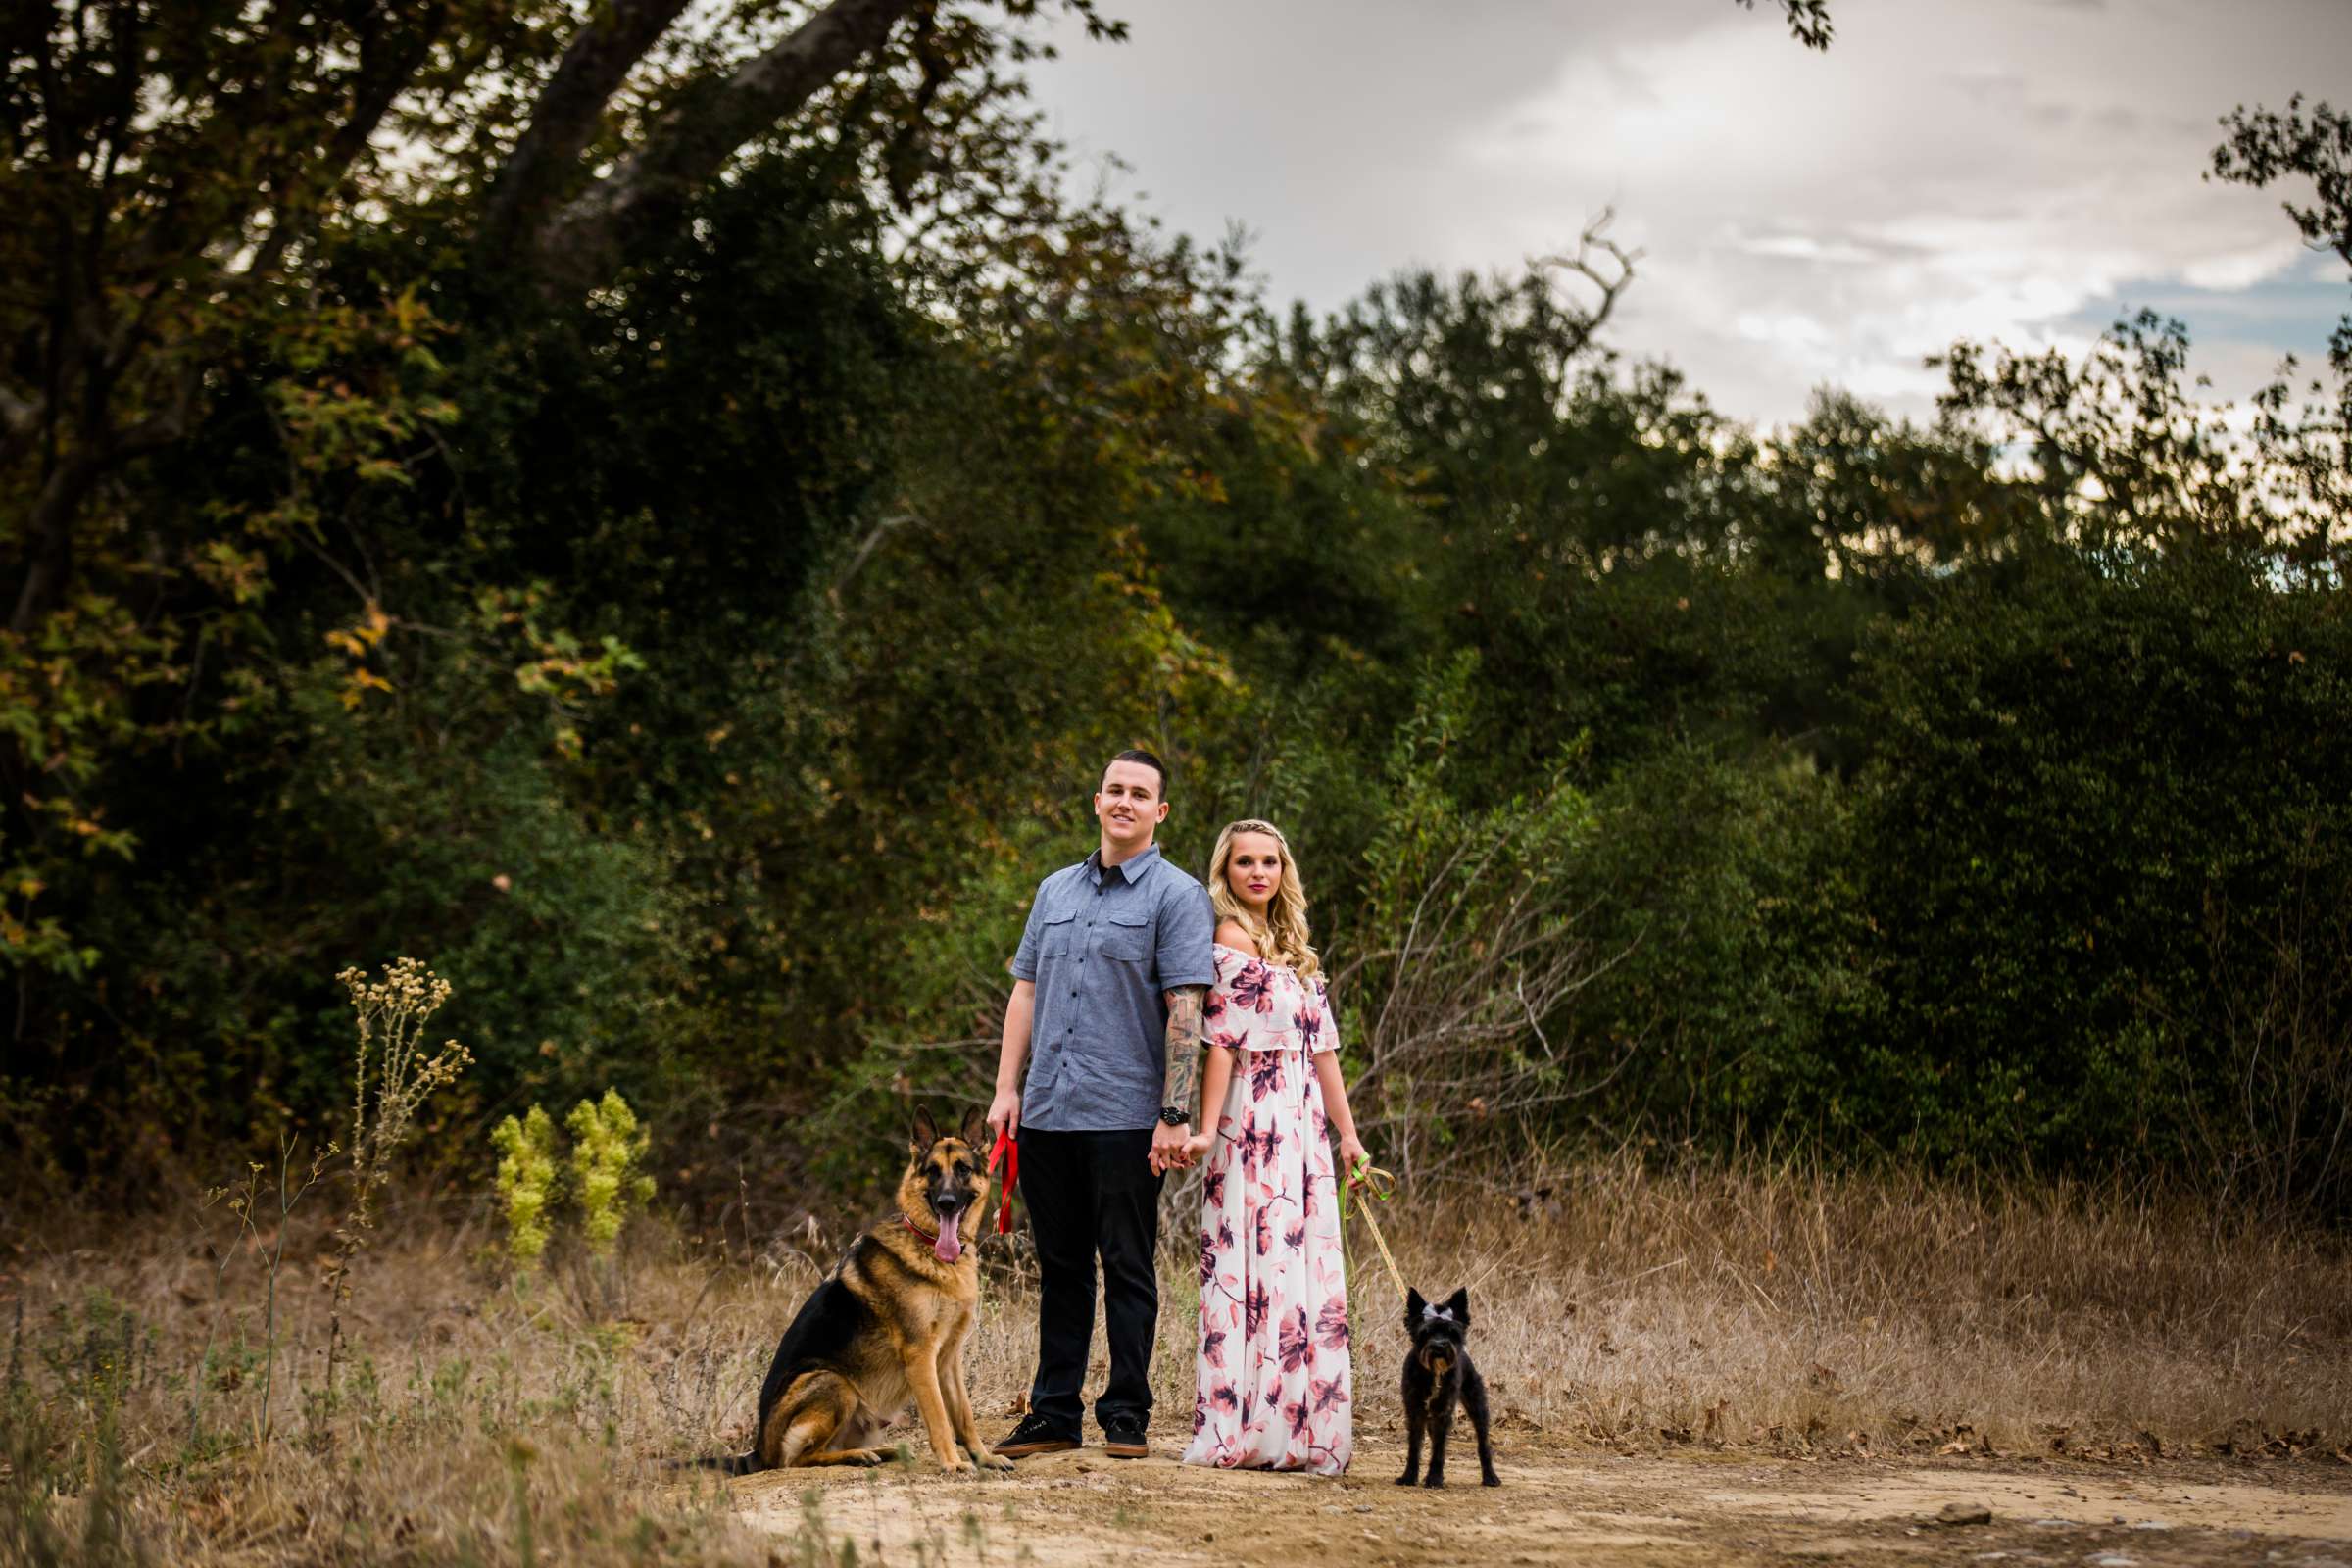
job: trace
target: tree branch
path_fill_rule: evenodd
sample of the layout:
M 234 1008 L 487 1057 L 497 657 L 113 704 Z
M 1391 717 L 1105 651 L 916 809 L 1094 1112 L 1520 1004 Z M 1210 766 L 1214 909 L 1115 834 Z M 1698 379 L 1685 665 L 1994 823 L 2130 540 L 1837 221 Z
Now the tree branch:
M 601 124 L 608 104 L 635 67 L 688 4 L 690 0 L 612 0 L 575 36 L 535 103 L 528 127 L 503 165 L 489 193 L 478 236 L 482 256 L 505 257 L 514 241 L 540 224 Z
M 795 111 L 861 56 L 881 46 L 895 24 L 923 0 L 835 0 L 788 36 L 711 89 L 667 108 L 650 126 L 644 142 L 608 176 L 564 206 L 532 233 L 530 247 L 543 282 L 577 287 L 592 285 L 609 274 L 630 240 L 645 231 L 691 191 L 712 178 L 741 147 Z
M 0 463 L 14 457 L 19 442 L 28 442 L 46 416 L 46 400 L 22 397 L 0 384 Z
M 1613 219 L 1613 209 L 1605 209 L 1585 227 L 1575 252 L 1532 259 L 1531 270 L 1563 270 L 1585 278 L 1600 292 L 1594 307 L 1581 311 L 1576 343 L 1561 356 L 1563 365 L 1585 350 L 1605 323 L 1621 294 L 1632 282 L 1642 252 L 1625 250 L 1604 235 Z M 1601 265 L 1598 258 L 1606 258 L 1607 265 Z

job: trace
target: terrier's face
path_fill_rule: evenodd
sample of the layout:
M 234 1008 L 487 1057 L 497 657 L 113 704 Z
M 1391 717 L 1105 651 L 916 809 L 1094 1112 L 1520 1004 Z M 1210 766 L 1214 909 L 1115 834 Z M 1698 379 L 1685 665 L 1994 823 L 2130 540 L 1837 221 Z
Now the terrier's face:
M 1470 1324 L 1467 1291 L 1464 1287 L 1441 1303 L 1430 1304 L 1415 1291 L 1408 1291 L 1405 1322 L 1413 1344 L 1412 1353 L 1416 1361 L 1435 1376 L 1442 1376 L 1462 1360 Z

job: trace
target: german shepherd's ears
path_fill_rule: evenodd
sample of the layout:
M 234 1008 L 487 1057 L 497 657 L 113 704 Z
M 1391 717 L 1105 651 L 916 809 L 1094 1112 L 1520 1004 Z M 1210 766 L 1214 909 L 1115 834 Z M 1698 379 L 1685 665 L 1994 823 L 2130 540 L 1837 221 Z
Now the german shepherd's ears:
M 919 1159 L 944 1138 L 956 1136 L 974 1149 L 981 1149 L 986 1127 L 985 1114 L 975 1111 L 959 1129 L 943 1129 L 935 1121 L 928 1105 L 924 1104 L 916 1107 L 910 1123 L 909 1146 L 911 1156 Z

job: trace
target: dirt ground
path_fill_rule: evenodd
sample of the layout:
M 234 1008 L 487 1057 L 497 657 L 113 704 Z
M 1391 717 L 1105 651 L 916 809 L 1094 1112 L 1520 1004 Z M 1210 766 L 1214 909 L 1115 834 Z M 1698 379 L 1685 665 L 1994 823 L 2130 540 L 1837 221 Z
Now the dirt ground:
M 1734 1451 L 1633 1457 L 1520 1446 L 1498 1449 L 1499 1490 L 1478 1487 L 1474 1456 L 1443 1492 L 1395 1487 L 1401 1446 L 1378 1435 L 1363 1441 L 1350 1475 L 1339 1480 L 1183 1468 L 1165 1440 L 1150 1460 L 1113 1461 L 1097 1448 L 1025 1460 L 1014 1475 L 951 1480 L 931 1465 L 760 1475 L 730 1483 L 747 1523 L 803 1542 L 820 1524 L 833 1561 L 942 1564 L 1346 1564 L 1352 1568 L 1428 1564 L 1585 1563 L 1601 1568 L 1693 1564 L 1844 1563 L 2082 1565 L 2087 1568 L 2175 1568 L 2210 1564 L 2261 1564 L 2268 1568 L 2352 1568 L 2352 1469 L 2333 1461 L 2265 1464 L 2184 1461 L 2131 1468 L 2057 1460 L 1793 1460 Z M 1988 1523 L 1938 1523 L 1947 1503 L 1990 1512 Z

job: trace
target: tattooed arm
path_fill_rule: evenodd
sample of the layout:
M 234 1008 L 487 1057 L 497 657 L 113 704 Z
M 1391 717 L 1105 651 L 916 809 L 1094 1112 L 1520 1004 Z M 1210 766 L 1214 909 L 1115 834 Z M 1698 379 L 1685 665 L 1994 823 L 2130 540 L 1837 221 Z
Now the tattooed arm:
M 1198 1098 L 1203 1037 L 1202 1004 L 1206 987 L 1192 985 L 1173 988 L 1164 994 L 1169 1010 L 1166 1031 L 1166 1074 L 1162 1099 L 1163 1106 L 1184 1108 L 1189 1115 Z M 1155 1174 L 1191 1164 L 1191 1156 L 1185 1147 L 1191 1136 L 1190 1120 L 1181 1126 L 1171 1126 L 1162 1121 L 1154 1127 L 1150 1162 Z

